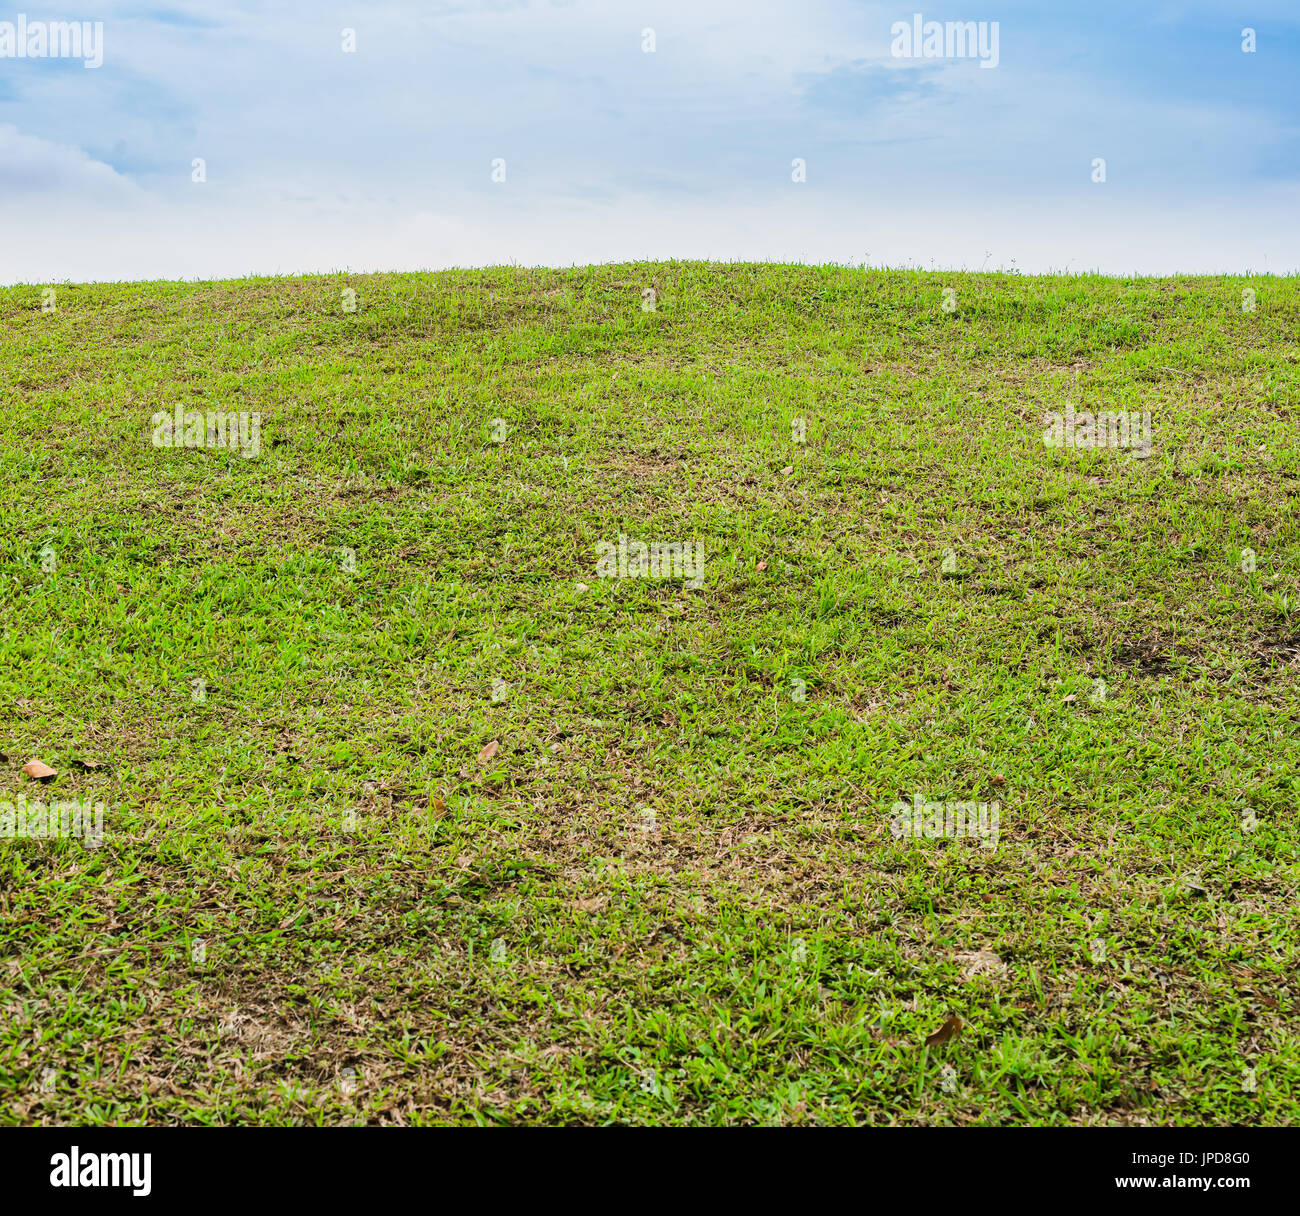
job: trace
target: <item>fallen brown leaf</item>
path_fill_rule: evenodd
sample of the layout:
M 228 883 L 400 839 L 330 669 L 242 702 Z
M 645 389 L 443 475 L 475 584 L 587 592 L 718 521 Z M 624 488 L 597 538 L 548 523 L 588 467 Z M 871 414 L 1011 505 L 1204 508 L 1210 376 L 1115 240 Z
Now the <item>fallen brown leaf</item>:
M 478 763 L 485 764 L 499 751 L 499 741 L 493 740 L 483 747 L 478 756 Z
M 31 779 L 47 782 L 57 775 L 56 771 L 37 759 L 33 759 L 23 766 L 21 771 Z
M 963 1030 L 963 1023 L 957 1015 L 949 1015 L 939 1029 L 928 1036 L 925 1041 L 926 1046 L 937 1046 L 945 1043 Z

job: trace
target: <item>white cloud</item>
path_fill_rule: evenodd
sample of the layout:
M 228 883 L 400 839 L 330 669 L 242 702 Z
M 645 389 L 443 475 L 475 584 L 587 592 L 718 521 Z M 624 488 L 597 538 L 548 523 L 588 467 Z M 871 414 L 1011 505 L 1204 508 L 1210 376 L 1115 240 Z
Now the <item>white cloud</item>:
M 0 125 L 0 198 L 11 199 L 38 194 L 46 203 L 77 201 L 89 201 L 109 208 L 127 204 L 143 196 L 139 188 L 108 165 L 93 159 L 80 149 L 26 134 L 11 124 Z
M 1276 119 L 1248 89 L 1191 95 L 1139 74 L 1107 81 L 1062 38 L 1059 18 L 1041 30 L 1025 15 L 1006 14 L 999 71 L 972 70 L 972 64 L 910 65 L 889 58 L 889 23 L 914 7 L 822 0 L 598 0 L 419 4 L 381 0 L 353 12 L 299 0 L 271 6 L 171 0 L 188 19 L 107 2 L 105 68 L 91 73 L 27 64 L 0 109 L 22 129 L 0 127 L 0 214 L 9 224 L 58 225 L 58 239 L 10 244 L 3 267 L 10 280 L 178 277 L 519 263 L 542 264 L 677 257 L 832 260 L 967 267 L 990 266 L 1157 271 L 1300 266 L 1281 185 L 1295 160 Z M 509 162 L 508 184 L 490 183 L 490 163 L 499 155 Z M 1092 156 L 1108 158 L 1108 184 L 1089 181 Z M 793 157 L 807 159 L 807 184 L 789 182 Z M 357 54 L 342 53 L 342 27 L 357 28 Z M 207 182 L 190 182 L 191 158 L 207 160 Z M 641 30 L 656 29 L 656 53 L 641 53 Z M 121 172 L 64 142 L 70 134 Z M 1250 222 L 1224 225 L 1246 198 Z
M 512 263 L 559 266 L 604 262 L 685 258 L 886 264 L 931 269 L 1016 269 L 1029 273 L 1058 270 L 1161 274 L 1293 270 L 1300 265 L 1300 234 L 1294 226 L 1295 192 L 1284 187 L 1253 199 L 1250 225 L 1224 226 L 1222 218 L 1229 199 L 1175 207 L 1160 202 L 1112 210 L 1079 200 L 1067 206 L 968 202 L 964 207 L 855 205 L 831 198 L 818 199 L 792 184 L 783 195 L 731 206 L 697 199 L 667 208 L 656 197 L 625 197 L 599 205 L 547 202 L 517 214 L 463 208 L 415 211 L 388 204 L 359 203 L 343 213 L 299 202 L 233 209 L 201 202 L 192 207 L 154 202 L 104 224 L 102 209 L 92 202 L 51 215 L 37 205 L 0 207 L 0 223 L 33 232 L 57 224 L 58 240 L 17 241 L 6 251 L 4 281 L 41 282 L 234 277 L 249 274 L 428 269 Z

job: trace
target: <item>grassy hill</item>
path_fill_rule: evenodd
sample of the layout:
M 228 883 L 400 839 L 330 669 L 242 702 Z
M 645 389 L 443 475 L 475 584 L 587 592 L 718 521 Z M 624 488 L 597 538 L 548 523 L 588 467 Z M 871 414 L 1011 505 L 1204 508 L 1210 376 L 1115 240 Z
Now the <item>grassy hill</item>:
M 0 799 L 102 801 L 104 841 L 0 839 L 0 1119 L 6 1122 L 1295 1123 L 1300 1110 L 1297 880 L 1300 280 L 1041 278 L 753 265 L 650 265 L 1 290 Z M 900 836 L 896 803 L 997 804 L 997 840 Z M 701 576 L 600 578 L 621 537 L 634 571 L 638 543 L 702 545 Z M 1135 414 L 1129 447 L 1048 446 L 1048 414 Z M 207 410 L 246 414 L 243 448 L 208 446 Z M 165 446 L 176 407 L 199 412 L 204 446 Z M 36 757 L 59 774 L 43 786 L 18 771 Z M 1131 441 L 1149 411 L 1150 451 Z

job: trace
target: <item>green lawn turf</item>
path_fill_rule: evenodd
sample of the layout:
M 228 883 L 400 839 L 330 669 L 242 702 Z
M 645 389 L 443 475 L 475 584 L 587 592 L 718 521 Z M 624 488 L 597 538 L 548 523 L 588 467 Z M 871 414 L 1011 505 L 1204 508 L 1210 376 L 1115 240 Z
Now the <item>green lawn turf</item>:
M 1300 279 L 1041 277 L 678 263 L 603 267 L 93 286 L 1 290 L 0 798 L 102 800 L 105 840 L 0 840 L 0 1120 L 11 1123 L 1294 1123 L 1300 1120 L 1297 840 L 1300 539 Z M 260 413 L 260 453 L 154 447 L 152 415 L 178 406 Z M 890 807 L 914 797 L 1001 803 L 999 842 L 894 838 Z M 1068 408 L 1151 412 L 1152 454 L 1046 447 L 1044 415 Z M 703 543 L 704 581 L 597 578 L 597 544 L 630 539 Z M 59 771 L 44 787 L 18 771 L 35 757 Z M 927 1047 L 952 1014 L 964 1029 Z

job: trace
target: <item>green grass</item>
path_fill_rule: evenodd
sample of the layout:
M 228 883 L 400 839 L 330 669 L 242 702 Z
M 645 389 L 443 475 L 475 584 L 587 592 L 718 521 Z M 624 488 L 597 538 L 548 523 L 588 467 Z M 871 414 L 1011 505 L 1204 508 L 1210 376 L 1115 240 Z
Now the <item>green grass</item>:
M 58 287 L 48 314 L 38 286 L 2 290 L 0 797 L 93 798 L 106 804 L 103 847 L 72 840 L 0 840 L 0 1120 L 11 1123 L 1297 1123 L 1300 1111 L 1297 855 L 1300 278 L 1133 280 L 678 263 L 594 268 Z M 260 412 L 260 455 L 153 447 L 150 418 L 177 406 Z M 890 806 L 914 796 L 1002 803 L 999 844 L 892 837 Z M 1152 454 L 1044 446 L 1045 413 L 1074 407 L 1152 412 Z M 705 581 L 596 578 L 598 541 L 702 541 Z M 44 789 L 18 772 L 33 757 L 59 770 Z M 952 1014 L 965 1028 L 942 1045 L 925 1041 Z

